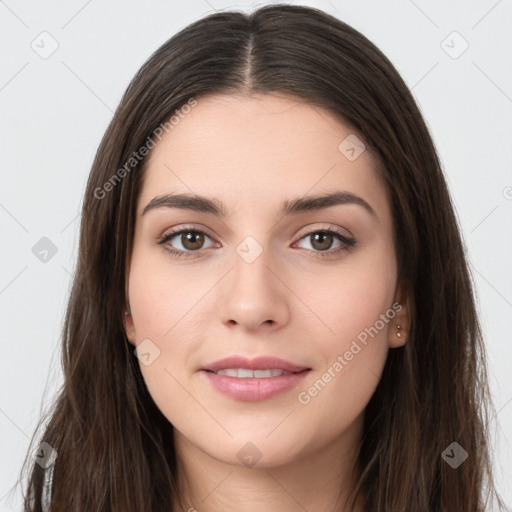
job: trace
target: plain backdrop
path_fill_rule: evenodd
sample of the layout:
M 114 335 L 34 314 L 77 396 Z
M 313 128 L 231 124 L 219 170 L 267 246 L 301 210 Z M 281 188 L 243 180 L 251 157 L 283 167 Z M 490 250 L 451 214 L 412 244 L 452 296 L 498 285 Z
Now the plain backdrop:
M 0 102 L 1 179 L 0 194 L 1 255 L 0 266 L 0 304 L 1 364 L 0 427 L 2 450 L 0 473 L 0 511 L 22 511 L 19 489 L 13 489 L 37 422 L 52 400 L 62 381 L 60 362 L 60 332 L 77 252 L 79 215 L 85 185 L 97 146 L 130 79 L 154 50 L 184 26 L 216 10 L 238 9 L 248 12 L 269 2 L 232 3 L 222 0 L 158 1 L 151 2 L 82 0 L 37 2 L 22 0 L 0 1 Z M 478 295 L 478 305 L 486 341 L 491 388 L 498 414 L 493 420 L 494 432 L 491 438 L 498 488 L 509 506 L 512 502 L 512 370 L 512 122 L 512 2 L 508 0 L 460 1 L 445 2 L 420 0 L 364 1 L 327 0 L 299 3 L 321 8 L 362 32 L 388 56 L 412 90 L 436 143 L 460 222 Z M 38 243 L 51 247 L 46 262 L 37 257 Z

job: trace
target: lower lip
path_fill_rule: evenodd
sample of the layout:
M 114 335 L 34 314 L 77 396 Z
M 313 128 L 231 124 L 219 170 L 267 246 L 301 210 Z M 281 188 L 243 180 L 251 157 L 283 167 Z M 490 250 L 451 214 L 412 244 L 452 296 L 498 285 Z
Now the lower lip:
M 236 400 L 251 401 L 260 401 L 268 399 L 294 388 L 301 384 L 304 379 L 311 370 L 305 370 L 301 372 L 273 377 L 265 378 L 241 378 L 222 375 L 218 375 L 210 371 L 200 370 L 206 377 L 216 390 L 229 397 Z

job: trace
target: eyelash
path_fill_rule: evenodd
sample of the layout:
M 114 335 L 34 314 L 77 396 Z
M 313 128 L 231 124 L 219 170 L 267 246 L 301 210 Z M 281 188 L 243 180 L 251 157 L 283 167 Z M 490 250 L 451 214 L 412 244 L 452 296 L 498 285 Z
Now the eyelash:
M 299 241 L 307 237 L 317 233 L 332 234 L 343 244 L 335 250 L 318 251 L 308 250 L 307 251 L 319 257 L 331 257 L 344 251 L 348 251 L 356 245 L 357 241 L 353 238 L 349 238 L 340 231 L 333 228 L 327 229 L 318 229 L 307 233 L 302 236 Z M 162 245 L 168 242 L 177 236 L 186 233 L 199 233 L 211 238 L 206 232 L 196 229 L 191 226 L 185 226 L 184 228 L 164 234 L 161 238 L 158 239 L 158 244 Z M 184 251 L 166 247 L 165 249 L 170 255 L 178 257 L 191 257 L 201 252 L 206 249 L 202 249 L 195 251 Z

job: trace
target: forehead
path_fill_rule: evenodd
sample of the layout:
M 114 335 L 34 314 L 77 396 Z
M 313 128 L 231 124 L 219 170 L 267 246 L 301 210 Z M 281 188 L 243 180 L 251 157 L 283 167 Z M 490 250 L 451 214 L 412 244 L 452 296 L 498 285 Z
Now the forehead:
M 159 195 L 173 193 L 186 193 L 217 197 L 228 206 L 228 214 L 242 208 L 262 210 L 267 202 L 270 209 L 291 197 L 328 193 L 337 190 L 344 190 L 361 196 L 372 205 L 380 217 L 389 217 L 389 211 L 386 190 L 376 171 L 376 162 L 370 151 L 364 151 L 354 160 L 350 160 L 339 147 L 347 137 L 353 137 L 353 129 L 327 110 L 310 104 L 305 100 L 291 96 L 270 94 L 250 96 L 216 94 L 200 98 L 195 106 L 175 117 L 173 128 L 167 132 L 151 151 L 146 164 L 144 183 L 139 202 L 139 213 L 150 200 Z

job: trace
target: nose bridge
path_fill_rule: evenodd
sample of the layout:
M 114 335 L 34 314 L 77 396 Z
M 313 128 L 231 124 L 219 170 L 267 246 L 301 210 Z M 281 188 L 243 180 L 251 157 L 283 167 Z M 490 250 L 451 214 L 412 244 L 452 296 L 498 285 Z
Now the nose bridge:
M 233 259 L 234 266 L 231 279 L 233 286 L 251 287 L 253 294 L 262 292 L 275 294 L 278 293 L 273 277 L 273 274 L 270 269 L 276 264 L 276 258 L 272 255 L 270 238 L 265 234 L 259 234 L 257 235 L 247 235 L 242 240 L 235 248 Z M 251 291 L 247 290 L 249 292 L 246 296 L 250 297 Z
M 288 312 L 288 305 L 285 292 L 286 288 L 276 276 L 276 269 L 279 265 L 270 248 L 270 238 L 268 233 L 262 232 L 258 234 L 245 236 L 235 248 L 232 261 L 232 270 L 226 278 L 226 284 L 222 292 L 220 313 L 224 322 L 235 322 L 249 328 L 254 328 L 270 320 L 275 324 L 283 324 L 286 320 Z
M 273 235 L 272 224 L 272 219 L 266 214 L 258 208 L 258 203 L 253 196 L 250 198 L 245 198 L 243 202 L 246 215 L 239 219 L 237 223 L 236 237 L 237 241 L 234 246 L 234 262 L 236 272 L 244 272 L 246 266 L 250 274 L 256 273 L 263 275 L 268 271 L 267 266 L 271 266 L 276 264 L 272 249 L 273 244 L 272 239 Z M 237 208 L 237 212 L 242 211 Z

